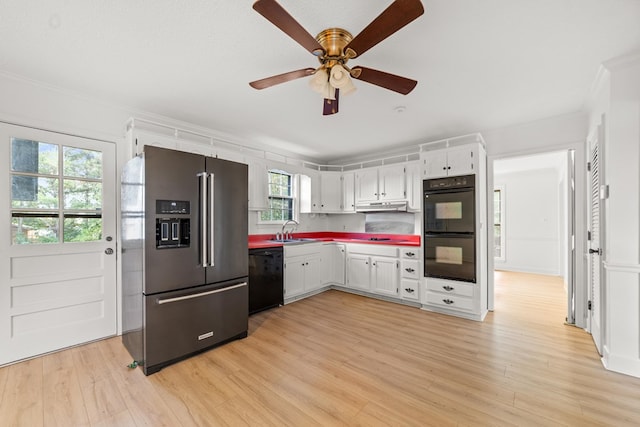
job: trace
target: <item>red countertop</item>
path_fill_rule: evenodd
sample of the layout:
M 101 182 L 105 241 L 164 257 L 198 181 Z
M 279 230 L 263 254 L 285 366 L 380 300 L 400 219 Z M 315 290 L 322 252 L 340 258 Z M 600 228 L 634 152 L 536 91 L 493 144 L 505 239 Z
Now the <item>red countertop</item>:
M 407 235 L 391 234 L 369 233 L 331 232 L 304 232 L 292 234 L 294 238 L 310 238 L 319 241 L 354 243 L 362 243 L 378 245 L 387 245 L 404 246 L 419 247 L 421 243 L 419 235 Z M 258 235 L 249 235 L 248 242 L 249 249 L 281 246 L 284 244 L 272 241 L 276 236 L 273 234 L 260 234 Z

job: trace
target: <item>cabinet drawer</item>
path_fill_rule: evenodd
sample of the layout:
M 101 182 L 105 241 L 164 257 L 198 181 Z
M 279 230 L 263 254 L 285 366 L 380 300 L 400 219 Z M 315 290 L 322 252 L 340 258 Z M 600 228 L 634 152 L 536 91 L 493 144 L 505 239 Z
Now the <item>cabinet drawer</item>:
M 401 251 L 401 257 L 405 259 L 411 259 L 420 260 L 420 249 L 416 248 L 402 248 Z
M 474 293 L 474 288 L 476 285 L 460 282 L 449 281 L 434 279 L 427 278 L 427 290 L 432 291 L 439 292 L 444 294 L 462 296 L 469 297 L 473 297 Z
M 420 279 L 420 262 L 416 260 L 402 260 L 401 265 L 401 276 L 405 278 L 414 279 Z
M 398 247 L 392 246 L 383 245 L 367 244 L 348 244 L 347 247 L 348 252 L 351 253 L 365 254 L 371 256 L 398 257 Z
M 416 280 L 412 280 L 402 279 L 400 289 L 401 290 L 400 294 L 403 299 L 414 300 L 420 300 L 419 293 L 419 287 L 420 282 Z
M 437 292 L 426 291 L 426 303 L 432 305 L 454 309 L 469 311 L 473 311 L 473 300 L 470 298 L 453 295 L 444 294 Z

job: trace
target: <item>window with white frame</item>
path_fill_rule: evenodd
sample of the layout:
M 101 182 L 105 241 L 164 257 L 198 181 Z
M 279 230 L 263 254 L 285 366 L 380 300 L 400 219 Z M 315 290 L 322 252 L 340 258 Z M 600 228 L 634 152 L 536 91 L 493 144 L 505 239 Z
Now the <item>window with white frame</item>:
M 99 241 L 102 235 L 102 152 L 45 142 L 16 138 L 11 138 L 11 210 L 12 244 L 43 244 Z
M 505 260 L 505 249 L 504 226 L 504 195 L 505 197 L 504 187 L 499 186 L 494 189 L 494 197 L 493 201 L 494 215 L 493 214 L 494 224 L 493 228 L 494 232 L 494 258 L 497 260 Z
M 294 210 L 295 203 L 294 190 L 294 179 L 293 175 L 281 170 L 268 170 L 268 187 L 269 191 L 268 202 L 268 209 L 260 213 L 260 222 L 282 222 L 294 218 L 295 211 Z

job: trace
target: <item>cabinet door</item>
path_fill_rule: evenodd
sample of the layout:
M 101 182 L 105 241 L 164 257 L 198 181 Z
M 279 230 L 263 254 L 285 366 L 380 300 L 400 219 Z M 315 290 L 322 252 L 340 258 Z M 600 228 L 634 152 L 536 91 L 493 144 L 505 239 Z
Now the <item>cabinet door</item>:
M 431 151 L 424 153 L 422 161 L 423 163 L 423 178 L 434 178 L 447 176 L 447 150 L 437 150 L 435 151 Z
M 370 286 L 370 260 L 368 256 L 360 255 L 349 255 L 347 259 L 347 273 L 348 277 L 347 281 L 347 285 L 352 288 L 369 290 Z
M 310 183 L 310 194 L 311 208 L 311 212 L 322 212 L 322 186 L 321 175 L 318 173 L 308 172 Z
M 249 197 L 249 202 L 248 206 L 249 210 L 266 210 L 268 206 L 268 167 L 265 161 L 253 159 L 249 162 L 248 169 L 249 181 L 248 179 L 249 187 L 248 191 Z
M 373 281 L 372 279 L 373 290 L 377 293 L 394 296 L 398 296 L 398 261 L 393 258 L 386 258 L 374 257 L 371 259 L 372 267 L 372 271 Z
M 332 281 L 337 284 L 342 285 L 346 284 L 345 283 L 346 252 L 345 245 L 337 244 L 332 246 L 332 256 L 333 260 L 332 267 Z
M 462 146 L 464 147 L 449 148 L 447 155 L 448 175 L 452 176 L 474 174 L 477 168 L 477 153 L 475 151 L 473 146 Z
M 342 173 L 342 210 L 345 212 L 355 212 L 355 173 L 351 172 L 347 173 Z
M 419 162 L 414 162 L 406 164 L 405 168 L 406 192 L 408 203 L 408 209 L 412 211 L 420 211 L 422 208 L 422 179 L 420 171 L 420 166 Z
M 320 176 L 321 180 L 320 190 L 321 196 L 321 211 L 328 212 L 337 212 L 341 211 L 342 199 L 342 179 L 340 172 L 322 172 Z
M 405 187 L 405 168 L 404 163 L 400 165 L 387 166 L 379 168 L 379 190 L 380 200 L 402 200 L 406 198 Z
M 305 264 L 306 262 L 305 257 L 299 256 L 301 257 L 295 257 L 285 260 L 284 277 L 284 293 L 285 299 L 299 294 L 303 293 L 305 289 Z
M 356 173 L 356 202 L 362 202 L 377 201 L 379 197 L 378 178 L 378 168 L 373 168 L 371 169 L 364 169 Z
M 320 254 L 313 254 L 315 255 L 310 255 L 305 258 L 304 267 L 304 291 L 309 291 L 317 289 L 322 286 L 321 267 L 321 258 Z

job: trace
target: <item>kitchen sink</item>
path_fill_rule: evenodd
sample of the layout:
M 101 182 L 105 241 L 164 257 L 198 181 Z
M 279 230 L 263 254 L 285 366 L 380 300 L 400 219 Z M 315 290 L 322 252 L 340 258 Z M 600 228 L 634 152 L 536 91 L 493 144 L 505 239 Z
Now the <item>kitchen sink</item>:
M 311 238 L 292 238 L 290 239 L 270 239 L 270 241 L 280 243 L 286 244 L 301 243 L 305 243 L 314 242 L 318 240 Z

